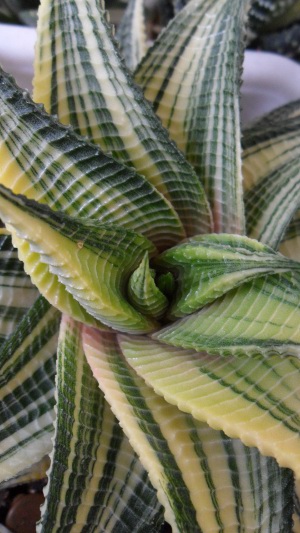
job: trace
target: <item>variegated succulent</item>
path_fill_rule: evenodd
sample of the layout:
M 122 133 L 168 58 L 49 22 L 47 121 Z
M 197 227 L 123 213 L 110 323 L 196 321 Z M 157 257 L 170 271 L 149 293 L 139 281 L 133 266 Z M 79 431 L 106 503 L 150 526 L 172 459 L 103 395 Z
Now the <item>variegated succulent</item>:
M 299 531 L 297 481 L 300 477 L 300 210 L 300 101 L 293 102 L 265 116 L 241 134 L 239 94 L 248 17 L 256 15 L 262 2 L 243 0 L 206 0 L 174 1 L 174 17 L 150 47 L 145 35 L 144 0 L 130 0 L 116 42 L 102 0 L 42 0 L 39 12 L 33 101 L 2 71 L 0 85 L 0 216 L 6 227 L 0 234 L 1 333 L 0 418 L 0 488 L 44 475 L 50 459 L 46 497 L 38 532 L 158 533 L 166 520 L 176 533 L 286 533 Z M 284 3 L 278 0 L 276 17 Z

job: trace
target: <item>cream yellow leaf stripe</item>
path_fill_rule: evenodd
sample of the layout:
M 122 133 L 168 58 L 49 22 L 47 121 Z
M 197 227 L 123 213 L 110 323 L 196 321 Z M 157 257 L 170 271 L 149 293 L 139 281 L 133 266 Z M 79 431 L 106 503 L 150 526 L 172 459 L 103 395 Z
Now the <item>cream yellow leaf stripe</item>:
M 152 524 L 150 528 L 145 528 L 146 533 L 155 533 L 162 523 L 162 513 L 154 491 L 142 466 L 106 402 L 86 361 L 81 344 L 81 326 L 65 315 L 61 325 L 58 350 L 57 373 L 57 396 L 54 447 L 51 457 L 51 465 L 45 505 L 42 510 L 42 519 L 37 531 L 45 533 L 64 532 L 90 533 L 109 531 L 113 533 L 142 530 L 143 524 Z

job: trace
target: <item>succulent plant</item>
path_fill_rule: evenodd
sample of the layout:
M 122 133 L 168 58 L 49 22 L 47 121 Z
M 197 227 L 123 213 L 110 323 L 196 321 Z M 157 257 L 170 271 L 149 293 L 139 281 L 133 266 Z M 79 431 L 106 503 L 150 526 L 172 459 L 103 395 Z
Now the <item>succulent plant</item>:
M 300 254 L 299 249 L 300 101 L 293 102 L 264 117 L 241 133 L 239 100 L 243 55 L 250 3 L 246 0 L 193 0 L 174 3 L 174 17 L 148 50 L 142 0 L 130 1 L 116 41 L 102 1 L 93 0 L 42 0 L 39 12 L 33 100 L 17 87 L 10 76 L 1 71 L 0 92 L 0 217 L 5 225 L 0 234 L 1 299 L 0 488 L 43 475 L 50 459 L 46 497 L 38 532 L 159 532 L 165 520 L 176 533 L 263 532 L 279 533 L 296 531 L 299 507 L 296 484 L 300 476 L 299 410 L 300 406 Z

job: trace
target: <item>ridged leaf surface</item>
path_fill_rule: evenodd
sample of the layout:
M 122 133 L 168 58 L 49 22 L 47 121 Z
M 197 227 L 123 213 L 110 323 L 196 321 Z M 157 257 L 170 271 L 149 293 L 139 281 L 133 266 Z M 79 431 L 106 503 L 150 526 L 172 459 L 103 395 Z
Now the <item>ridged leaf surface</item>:
M 299 190 L 299 171 L 300 145 L 299 138 L 300 116 L 300 101 L 296 100 L 272 112 L 264 117 L 244 132 L 243 141 L 244 150 L 243 155 L 243 165 L 245 196 L 245 204 L 247 223 L 247 234 L 275 248 L 279 245 L 284 233 L 294 214 L 298 210 L 300 201 Z
M 0 481 L 12 478 L 19 474 L 44 457 L 51 449 L 51 436 L 53 429 L 53 423 L 55 360 L 59 325 L 60 321 L 60 313 L 40 296 L 35 303 L 24 316 L 13 333 L 2 346 L 0 356 Z
M 121 330 L 137 332 L 147 332 L 155 329 L 156 324 L 139 313 L 126 300 L 126 281 L 146 251 L 154 252 L 154 246 L 142 236 L 116 226 L 98 223 L 92 220 L 73 218 L 52 210 L 44 205 L 14 194 L 10 190 L 0 185 L 1 202 L 0 213 L 9 228 L 21 238 L 28 242 L 32 250 L 42 256 L 42 261 L 48 265 L 50 273 L 57 275 L 59 280 L 87 312 L 104 324 Z M 47 297 L 48 284 L 38 286 L 41 292 Z M 27 265 L 29 274 L 31 265 Z
M 275 457 L 281 466 L 293 469 L 298 479 L 300 475 L 300 441 L 299 437 L 300 421 L 299 415 L 300 389 L 299 371 L 300 363 L 296 357 L 284 358 L 273 356 L 266 360 L 260 358 L 250 359 L 238 359 L 231 357 L 224 359 L 204 353 L 198 353 L 167 346 L 145 337 L 128 338 L 123 335 L 120 339 L 121 349 L 132 368 L 159 394 L 172 404 L 176 405 L 185 412 L 191 413 L 195 419 L 207 422 L 211 427 L 222 430 L 231 437 L 240 438 L 245 445 L 258 447 L 262 454 Z
M 38 297 L 38 292 L 35 286 L 31 282 L 29 276 L 25 273 L 23 265 L 18 258 L 18 254 L 12 243 L 11 236 L 4 228 L 0 230 L 0 345 L 5 341 L 14 330 L 18 323 L 23 317 L 23 316 Z
M 171 345 L 186 348 L 192 348 L 198 351 L 206 350 L 210 353 L 231 356 L 251 356 L 262 355 L 266 357 L 272 354 L 291 355 L 300 356 L 300 334 L 299 330 L 300 308 L 300 276 L 296 274 L 270 275 L 252 280 L 231 291 L 200 310 L 165 327 L 153 335 L 156 339 Z
M 194 237 L 178 246 L 167 250 L 156 259 L 155 264 L 160 267 L 173 271 L 177 281 L 177 293 L 169 314 L 174 317 L 190 314 L 234 288 L 246 283 L 252 279 L 271 273 L 281 273 L 291 271 L 295 271 L 299 273 L 300 263 L 291 261 L 267 246 L 246 237 L 224 234 L 212 234 L 204 236 Z
M 82 134 L 87 135 L 94 142 L 100 144 L 103 150 L 108 151 L 117 159 L 134 168 L 164 196 L 172 203 L 185 228 L 188 235 L 206 232 L 210 230 L 210 213 L 204 193 L 197 177 L 192 168 L 173 144 L 149 104 L 143 97 L 142 92 L 133 83 L 130 73 L 125 69 L 111 34 L 111 30 L 106 20 L 106 15 L 101 3 L 94 0 L 50 0 L 43 3 L 39 13 L 39 38 L 35 66 L 34 97 L 35 101 L 42 102 L 51 114 L 58 114 L 60 120 L 66 124 L 71 124 Z
M 83 533 L 105 532 L 118 533 L 140 532 L 155 533 L 162 522 L 162 512 L 157 500 L 155 491 L 150 484 L 147 475 L 104 398 L 84 356 L 81 341 L 81 326 L 64 315 L 60 331 L 57 365 L 57 396 L 54 447 L 51 457 L 51 467 L 47 489 L 47 495 L 39 532 L 47 533 L 77 531 Z
M 142 86 L 145 95 L 153 104 L 155 110 L 172 137 L 195 169 L 202 181 L 212 209 L 215 232 L 239 233 L 243 231 L 243 217 L 239 104 L 239 92 L 244 32 L 243 26 L 246 18 L 246 9 L 249 3 L 245 0 L 192 0 L 177 15 L 171 22 L 166 31 L 162 32 L 135 72 L 135 79 Z
M 184 233 L 177 215 L 170 205 L 151 185 L 145 178 L 106 155 L 97 147 L 74 133 L 72 129 L 64 126 L 48 115 L 38 106 L 31 101 L 29 97 L 16 87 L 14 81 L 1 71 L 0 80 L 0 101 L 1 105 L 0 126 L 0 156 L 2 162 L 0 176 L 0 182 L 10 188 L 16 193 L 21 193 L 40 202 L 47 203 L 51 208 L 65 212 L 70 216 L 93 217 L 102 222 L 114 223 L 145 234 L 159 247 L 165 248 L 172 242 L 177 243 Z
M 290 495 L 293 488 L 291 471 L 279 469 L 275 460 L 261 457 L 257 450 L 247 448 L 238 441 L 228 439 L 223 433 L 212 429 L 167 403 L 145 384 L 125 362 L 114 337 L 88 328 L 84 328 L 83 345 L 89 363 L 106 396 L 145 466 L 149 471 L 150 478 L 158 490 L 158 496 L 165 507 L 165 515 L 174 533 L 200 532 L 207 533 L 222 531 L 229 533 L 245 533 L 251 531 L 264 531 L 277 532 L 284 529 L 291 532 L 291 514 Z

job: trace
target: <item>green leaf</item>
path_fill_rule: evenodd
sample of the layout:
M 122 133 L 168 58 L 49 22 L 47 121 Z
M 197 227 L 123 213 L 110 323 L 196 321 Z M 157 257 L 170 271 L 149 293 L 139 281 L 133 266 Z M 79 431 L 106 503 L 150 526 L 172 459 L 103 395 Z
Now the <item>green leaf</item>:
M 285 233 L 282 238 L 279 248 L 279 251 L 286 256 L 291 258 L 296 261 L 300 262 L 300 211 L 298 210 L 289 224 Z
M 194 167 L 202 181 L 212 209 L 215 232 L 242 233 L 244 227 L 242 193 L 239 102 L 240 80 L 244 34 L 244 22 L 248 0 L 191 0 L 185 8 L 180 11 L 170 24 L 165 32 L 162 32 L 137 69 L 135 79 L 142 87 L 145 95 L 153 104 L 156 112 L 180 149 Z
M 197 312 L 179 320 L 153 334 L 153 338 L 170 345 L 229 356 L 253 356 L 262 355 L 266 357 L 275 354 L 300 356 L 300 333 L 299 329 L 300 313 L 300 274 L 283 274 L 281 275 L 268 275 L 262 278 L 257 278 L 229 292 Z
M 159 319 L 165 312 L 168 306 L 168 300 L 156 285 L 154 278 L 155 273 L 150 270 L 149 263 L 149 255 L 146 253 L 139 266 L 131 275 L 128 286 L 128 297 L 133 306 L 143 314 L 149 316 Z
M 142 530 L 146 533 L 156 533 L 162 521 L 162 513 L 154 490 L 150 484 L 147 475 L 107 404 L 87 363 L 82 349 L 81 336 L 81 326 L 64 315 L 62 322 L 59 341 L 57 365 L 57 398 L 54 446 L 48 485 L 46 489 L 47 497 L 43 510 L 42 519 L 38 531 L 45 533 L 76 531 L 83 533 L 101 532 L 122 533 L 137 532 Z
M 51 114 L 58 114 L 60 121 L 66 124 L 71 124 L 82 134 L 86 135 L 116 159 L 135 169 L 148 182 L 172 204 L 186 230 L 188 235 L 210 231 L 210 211 L 202 188 L 192 168 L 169 138 L 149 103 L 144 99 L 141 90 L 134 85 L 130 74 L 125 68 L 111 34 L 111 30 L 106 20 L 106 14 L 98 0 L 63 0 L 59 3 L 53 0 L 43 2 L 39 15 L 37 54 L 35 64 L 34 97 L 35 101 L 42 102 Z M 131 189 L 130 201 L 133 202 L 133 192 L 138 186 L 138 177 Z
M 191 413 L 195 419 L 206 422 L 214 429 L 223 431 L 232 438 L 240 438 L 245 445 L 257 447 L 263 455 L 274 456 L 280 465 L 294 470 L 297 479 L 300 475 L 300 419 L 299 415 L 300 409 L 300 360 L 294 357 L 284 358 L 273 356 L 267 359 L 256 358 L 252 359 L 246 358 L 238 359 L 231 357 L 224 359 L 204 353 L 199 353 L 167 346 L 146 337 L 138 337 L 120 336 L 120 346 L 127 361 L 156 393 L 161 395 L 171 404 L 177 405 L 184 412 Z
M 107 224 L 101 224 L 94 220 L 73 218 L 19 195 L 14 195 L 10 190 L 0 185 L 1 206 L 0 212 L 3 219 L 12 232 L 28 242 L 32 250 L 42 256 L 42 261 L 48 265 L 50 273 L 57 275 L 59 280 L 87 312 L 101 322 L 122 331 L 148 332 L 156 328 L 156 323 L 144 317 L 127 302 L 125 293 L 129 275 L 136 267 L 146 251 L 154 252 L 154 246 L 144 237 L 128 230 Z M 40 292 L 47 297 L 48 283 L 39 287 Z
M 46 478 L 47 471 L 49 468 L 50 462 L 49 457 L 50 456 L 46 455 L 39 461 L 31 465 L 29 468 L 27 467 L 20 473 L 12 478 L 0 483 L 0 490 L 10 489 L 18 486 L 43 480 Z M 50 443 L 50 437 L 49 440 Z
M 119 44 L 121 53 L 129 70 L 134 70 L 145 54 L 147 50 L 147 46 L 146 23 L 144 10 L 145 8 L 144 4 L 145 4 L 144 0 L 129 0 L 119 25 L 118 26 L 116 36 Z
M 247 221 L 247 234 L 271 246 L 275 249 L 279 244 L 289 223 L 299 206 L 299 168 L 300 144 L 299 139 L 300 117 L 300 99 L 280 108 L 267 115 L 244 132 L 244 142 L 243 165 L 245 193 L 245 205 Z
M 244 447 L 239 441 L 231 441 L 222 432 L 216 431 L 201 423 L 166 402 L 144 383 L 126 363 L 114 337 L 107 333 L 102 333 L 85 327 L 83 331 L 83 345 L 89 363 L 100 385 L 147 470 L 153 485 L 157 487 L 159 500 L 164 504 L 166 520 L 171 524 L 173 533 L 228 531 L 232 533 L 266 530 L 274 532 L 283 531 L 291 531 L 291 518 L 292 508 L 290 496 L 293 489 L 293 479 L 290 471 L 279 469 L 274 459 L 261 457 L 257 450 Z M 121 336 L 121 346 L 125 341 L 132 342 L 128 336 Z M 147 345 L 147 338 L 142 339 Z
M 232 289 L 257 277 L 272 273 L 280 273 L 290 271 L 299 271 L 300 264 L 289 260 L 285 257 L 275 252 L 267 246 L 246 237 L 224 234 L 211 234 L 204 236 L 194 237 L 177 246 L 166 251 L 155 260 L 155 265 L 173 271 L 177 278 L 177 293 L 169 314 L 171 318 L 183 316 L 195 312 L 201 307 Z
M 60 313 L 40 296 L 17 326 L 14 332 L 2 346 L 0 354 L 0 451 L 0 481 L 11 479 L 30 467 L 51 451 L 51 436 L 53 429 L 54 385 L 55 367 L 55 361 Z
M 40 202 L 46 203 L 53 209 L 65 212 L 70 216 L 91 217 L 105 223 L 119 224 L 124 227 L 144 234 L 160 248 L 164 249 L 172 243 L 176 244 L 184 235 L 181 223 L 170 204 L 140 175 L 101 152 L 99 148 L 74 133 L 71 128 L 62 125 L 48 115 L 17 88 L 13 80 L 1 72 L 0 77 L 0 103 L 1 107 L 0 126 L 0 154 L 1 160 L 0 183 L 12 189 L 16 194 L 21 193 Z
M 6 340 L 13 331 L 28 309 L 38 297 L 38 291 L 32 284 L 29 277 L 24 271 L 23 264 L 19 261 L 17 251 L 12 245 L 11 236 L 6 230 L 1 228 L 0 231 L 0 345 Z

